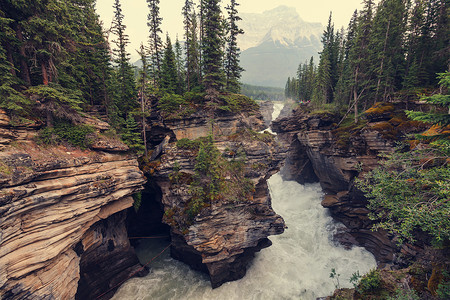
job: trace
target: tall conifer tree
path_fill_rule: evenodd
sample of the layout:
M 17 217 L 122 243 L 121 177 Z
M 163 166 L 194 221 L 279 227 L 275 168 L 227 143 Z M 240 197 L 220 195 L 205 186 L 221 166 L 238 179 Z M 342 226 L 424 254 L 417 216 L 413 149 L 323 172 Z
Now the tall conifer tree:
M 169 35 L 167 33 L 166 40 L 166 45 L 162 62 L 161 71 L 161 86 L 166 92 L 171 93 L 175 93 L 177 89 L 177 71 L 175 54 L 173 48 Z
M 126 116 L 129 111 L 137 107 L 134 74 L 133 68 L 130 63 L 129 53 L 127 53 L 126 48 L 129 42 L 128 35 L 125 34 L 126 27 L 123 23 L 124 16 L 121 7 L 120 0 L 115 0 L 113 8 L 115 15 L 113 22 L 112 31 L 117 37 L 115 41 L 116 47 L 114 50 L 114 61 L 117 66 L 117 78 L 118 88 L 117 92 L 118 96 L 115 102 L 119 110 L 119 114 Z
M 228 18 L 229 34 L 227 38 L 227 42 L 225 62 L 226 84 L 226 89 L 231 92 L 238 93 L 240 90 L 240 85 L 239 80 L 241 76 L 243 69 L 239 64 L 240 49 L 237 44 L 237 38 L 239 34 L 243 34 L 245 32 L 240 28 L 238 27 L 237 22 L 242 19 L 238 15 L 237 6 L 239 5 L 235 0 L 231 0 L 230 4 L 226 8 L 228 12 Z
M 186 90 L 189 91 L 191 90 L 191 76 L 194 71 L 191 69 L 192 64 L 191 62 L 193 58 L 190 50 L 192 46 L 191 46 L 193 42 L 192 27 L 194 21 L 192 17 L 195 17 L 193 9 L 194 5 L 193 0 L 185 0 L 185 3 L 182 9 L 182 13 L 184 18 L 183 22 L 184 24 L 185 50 L 186 56 Z
M 156 85 L 160 84 L 160 78 L 162 55 L 163 44 L 160 35 L 162 32 L 161 27 L 162 19 L 159 13 L 159 8 L 160 0 L 147 0 L 148 7 L 150 11 L 148 15 L 148 19 L 147 24 L 149 28 L 149 44 L 151 67 L 153 80 Z
M 221 35 L 223 30 L 222 25 L 221 12 L 219 4 L 220 0 L 204 0 L 203 8 L 204 12 L 203 22 L 204 34 L 202 42 L 204 74 L 204 83 L 207 93 L 210 98 L 214 98 L 216 93 L 222 89 L 224 85 L 224 76 L 222 67 L 223 63 L 223 40 Z

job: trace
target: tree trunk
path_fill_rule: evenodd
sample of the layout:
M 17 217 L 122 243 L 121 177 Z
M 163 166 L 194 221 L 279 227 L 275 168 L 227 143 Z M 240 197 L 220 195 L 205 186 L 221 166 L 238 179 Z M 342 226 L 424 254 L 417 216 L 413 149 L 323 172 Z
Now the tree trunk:
M 47 70 L 44 62 L 42 62 L 41 65 L 42 76 L 43 84 L 47 86 L 49 82 L 49 80 Z
M 358 94 L 357 89 L 358 77 L 359 67 L 357 67 L 355 71 L 355 81 L 353 93 L 354 103 L 354 120 L 355 124 L 358 123 Z
M 145 78 L 144 76 L 141 92 L 141 104 L 142 122 L 142 129 L 144 146 L 145 156 L 146 158 L 148 155 L 147 143 L 146 136 L 146 128 L 145 109 L 145 85 Z
M 26 58 L 25 45 L 23 37 L 22 29 L 20 25 L 17 25 L 16 30 L 16 35 L 21 44 L 19 48 L 20 57 L 21 73 L 21 78 L 29 85 L 31 85 L 31 81 L 27 61 L 26 63 Z

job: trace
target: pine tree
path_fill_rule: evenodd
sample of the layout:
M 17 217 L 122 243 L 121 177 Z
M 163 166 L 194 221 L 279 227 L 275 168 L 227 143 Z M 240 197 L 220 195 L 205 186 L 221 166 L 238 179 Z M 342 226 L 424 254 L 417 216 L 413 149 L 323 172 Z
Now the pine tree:
M 140 50 L 136 52 L 140 55 L 141 62 L 142 64 L 142 68 L 140 72 L 138 88 L 139 88 L 139 94 L 141 109 L 141 118 L 142 134 L 144 149 L 144 153 L 146 157 L 148 154 L 147 146 L 146 129 L 146 118 L 147 96 L 147 91 L 148 69 L 147 52 L 143 44 L 141 42 Z
M 439 83 L 441 86 L 441 90 L 445 90 L 448 92 L 433 95 L 426 97 L 422 97 L 422 100 L 427 101 L 428 103 L 444 109 L 440 112 L 429 112 L 407 111 L 407 116 L 415 120 L 428 123 L 439 126 L 439 132 L 435 135 L 430 138 L 435 139 L 439 139 L 441 144 L 445 144 L 448 152 L 450 144 L 450 133 L 444 129 L 450 125 L 450 71 L 445 73 L 440 73 L 438 77 L 440 79 Z
M 372 29 L 373 7 L 374 3 L 373 0 L 363 0 L 364 7 L 359 16 L 353 45 L 349 51 L 349 67 L 351 71 L 351 90 L 352 98 L 351 105 L 353 105 L 355 123 L 358 123 L 358 114 L 359 110 L 358 107 L 361 99 L 369 84 L 370 75 L 369 74 L 369 39 Z
M 404 68 L 404 62 L 403 35 L 406 29 L 407 15 L 407 1 L 403 0 L 382 0 L 379 4 L 375 15 L 369 44 L 371 68 L 373 73 L 373 81 L 374 94 L 373 101 L 380 101 L 379 96 L 385 102 L 394 91 L 401 86 Z
M 235 93 L 239 93 L 240 89 L 240 85 L 239 80 L 241 76 L 243 69 L 239 64 L 239 55 L 240 50 L 237 44 L 237 36 L 245 32 L 237 26 L 237 21 L 242 20 L 237 14 L 238 12 L 236 8 L 239 4 L 235 0 L 231 0 L 231 3 L 226 8 L 228 12 L 228 18 L 229 34 L 227 40 L 226 54 L 225 61 L 226 85 L 226 90 Z
M 222 67 L 223 55 L 222 25 L 221 12 L 219 4 L 220 0 L 202 0 L 204 10 L 202 26 L 204 31 L 203 35 L 202 44 L 204 79 L 204 83 L 208 97 L 211 99 L 215 98 L 217 93 L 224 87 L 224 76 Z
M 176 62 L 177 78 L 177 84 L 176 93 L 182 95 L 185 90 L 185 82 L 186 74 L 184 68 L 185 62 L 183 58 L 183 55 L 182 48 L 177 36 L 174 48 L 175 48 L 175 58 Z
M 193 9 L 194 4 L 192 0 L 185 0 L 185 3 L 182 9 L 182 14 L 184 18 L 183 22 L 184 24 L 185 49 L 186 57 L 186 90 L 189 91 L 191 90 L 191 82 L 192 74 L 195 70 L 192 70 L 192 61 L 194 58 L 191 52 L 192 44 L 197 42 L 193 40 L 196 35 L 196 28 L 194 28 L 194 32 L 192 32 L 192 28 L 193 24 L 197 20 L 194 20 L 195 16 Z
M 338 63 L 340 52 L 341 40 L 340 35 L 335 33 L 334 29 L 334 25 L 332 22 L 332 14 L 330 13 L 328 24 L 323 34 L 322 38 L 323 50 L 321 53 L 318 70 L 318 80 L 316 86 L 315 101 L 321 103 L 333 103 L 335 86 L 338 80 L 339 71 L 338 70 Z
M 191 42 L 187 51 L 189 54 L 190 59 L 186 61 L 186 69 L 190 70 L 189 76 L 189 80 L 191 89 L 196 87 L 199 88 L 201 83 L 201 74 L 200 57 L 201 53 L 200 44 L 198 38 L 198 27 L 197 16 L 194 11 L 191 18 L 192 21 L 190 31 L 190 36 Z
M 8 45 L 11 40 L 11 38 L 14 34 L 12 30 L 9 26 L 12 20 L 3 17 L 4 13 L 0 9 L 0 83 L 0 107 L 7 110 L 8 112 L 22 115 L 26 113 L 26 111 L 30 109 L 31 101 L 13 87 L 17 84 L 16 74 L 12 57 L 7 60 L 7 54 L 2 45 Z
M 134 71 L 129 61 L 130 60 L 129 55 L 126 50 L 126 47 L 129 42 L 128 36 L 125 33 L 126 26 L 123 23 L 123 17 L 120 0 L 115 0 L 114 6 L 115 14 L 112 25 L 112 32 L 118 37 L 114 42 L 116 45 L 116 49 L 114 49 L 114 61 L 117 66 L 116 75 L 119 86 L 118 93 L 118 97 L 115 102 L 120 114 L 126 115 L 130 111 L 137 107 L 134 75 Z
M 341 74 L 336 85 L 335 94 L 335 99 L 338 104 L 348 105 L 352 96 L 351 86 L 352 82 L 352 74 L 350 57 L 350 53 L 351 49 L 355 46 L 355 42 L 357 31 L 358 14 L 357 10 L 355 10 L 350 21 L 347 29 L 347 33 L 343 42 L 341 56 L 342 63 L 341 68 Z
M 166 41 L 166 45 L 162 62 L 161 71 L 161 88 L 167 92 L 172 94 L 176 92 L 177 88 L 177 71 L 175 55 L 171 42 L 169 35 L 167 33 Z
M 162 32 L 161 27 L 162 19 L 159 13 L 159 0 L 147 0 L 148 7 L 150 11 L 148 15 L 148 20 L 147 24 L 149 28 L 149 47 L 150 51 L 151 71 L 152 69 L 151 75 L 155 84 L 158 85 L 160 84 L 160 77 L 162 56 L 162 52 L 163 44 L 160 35 Z
M 125 127 L 122 134 L 122 137 L 124 141 L 129 147 L 132 150 L 139 154 L 141 154 L 144 150 L 144 146 L 138 129 L 138 125 L 132 114 L 128 113 L 126 118 Z

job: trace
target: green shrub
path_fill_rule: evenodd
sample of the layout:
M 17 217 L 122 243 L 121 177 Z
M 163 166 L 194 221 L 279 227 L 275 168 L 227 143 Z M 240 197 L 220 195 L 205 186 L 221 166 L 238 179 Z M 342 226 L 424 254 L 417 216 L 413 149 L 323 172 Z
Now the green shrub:
M 439 298 L 440 299 L 450 299 L 450 283 L 449 278 L 450 280 L 450 275 L 449 273 L 444 271 L 443 274 L 444 275 L 443 278 L 442 282 L 438 285 L 438 289 L 436 291 L 437 295 Z
M 386 300 L 420 300 L 420 298 L 415 291 L 410 289 L 408 290 L 401 289 L 397 289 L 392 297 L 390 297 Z
M 218 108 L 222 110 L 233 112 L 248 111 L 254 111 L 259 109 L 259 106 L 256 101 L 246 96 L 239 94 L 229 94 L 221 96 L 221 99 L 223 103 L 224 104 L 218 107 Z
M 64 141 L 69 143 L 74 146 L 84 149 L 88 148 L 92 142 L 90 135 L 96 131 L 90 126 L 86 125 L 74 125 L 68 122 L 57 122 L 53 128 L 47 127 L 39 131 L 38 142 L 43 144 L 52 145 L 58 144 Z
M 378 270 L 377 269 L 373 269 L 367 274 L 363 276 L 362 277 L 356 289 L 359 293 L 363 294 L 372 292 L 380 288 L 381 282 L 381 276 Z
M 184 138 L 177 141 L 176 145 L 179 149 L 192 150 L 197 150 L 199 149 L 201 144 L 201 140 L 199 139 L 195 140 L 191 140 L 186 138 Z
M 434 238 L 433 243 L 437 245 L 450 238 L 450 219 L 448 218 L 450 190 L 450 166 L 447 162 L 447 155 L 433 149 L 417 150 L 402 153 L 398 152 L 388 156 L 386 161 L 381 162 L 380 166 L 366 175 L 364 180 L 357 180 L 358 188 L 365 192 L 369 202 L 368 207 L 371 211 L 370 218 L 379 222 L 375 225 L 374 229 L 382 228 L 399 235 L 399 244 L 406 240 L 415 241 L 414 230 L 419 229 L 429 234 Z
M 92 142 L 91 138 L 88 136 L 93 133 L 94 133 L 94 129 L 92 127 L 85 125 L 74 125 L 70 123 L 60 122 L 55 125 L 54 129 L 54 133 L 58 136 L 63 140 L 66 141 L 75 146 L 77 146 L 83 149 L 87 148 Z
M 174 94 L 165 94 L 159 101 L 158 105 L 158 109 L 159 109 L 164 112 L 169 114 L 177 111 L 183 106 L 187 104 L 187 102 L 182 96 Z
M 134 200 L 133 206 L 136 212 L 138 211 L 141 206 L 142 202 L 142 193 L 140 192 L 133 194 L 133 196 L 132 196 Z

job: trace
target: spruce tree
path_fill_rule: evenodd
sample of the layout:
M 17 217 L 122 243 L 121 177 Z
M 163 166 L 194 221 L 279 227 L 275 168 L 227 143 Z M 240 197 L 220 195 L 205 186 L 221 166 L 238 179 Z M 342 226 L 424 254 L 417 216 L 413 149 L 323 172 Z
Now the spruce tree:
M 114 55 L 114 61 L 117 66 L 116 74 L 118 86 L 118 96 L 115 100 L 116 106 L 118 107 L 120 115 L 125 115 L 130 111 L 137 107 L 134 75 L 134 71 L 129 61 L 130 60 L 129 55 L 126 50 L 126 47 L 129 42 L 128 36 L 125 33 L 126 26 L 123 23 L 123 17 L 120 0 L 115 0 L 113 8 L 114 8 L 115 14 L 112 25 L 112 31 L 117 37 L 115 41 L 116 47 L 113 51 Z
M 140 56 L 142 67 L 140 71 L 138 84 L 140 104 L 141 106 L 141 118 L 142 134 L 144 149 L 144 153 L 146 157 L 148 154 L 147 146 L 146 129 L 146 118 L 147 96 L 147 91 L 148 69 L 147 52 L 143 44 L 141 43 L 140 49 L 141 50 L 137 51 Z
M 185 63 L 185 61 L 183 57 L 183 54 L 182 47 L 179 41 L 177 36 L 174 48 L 175 48 L 175 58 L 176 62 L 177 78 L 177 82 L 176 93 L 182 95 L 185 90 L 185 81 L 186 75 L 184 67 Z
M 244 33 L 244 31 L 238 27 L 237 22 L 242 19 L 238 15 L 237 7 L 239 4 L 235 0 L 231 0 L 230 4 L 226 8 L 228 12 L 228 18 L 229 34 L 227 38 L 227 42 L 225 62 L 226 84 L 226 90 L 235 93 L 239 93 L 240 89 L 240 85 L 239 80 L 241 76 L 243 69 L 239 64 L 239 60 L 240 50 L 237 44 L 237 36 Z
M 177 88 L 177 70 L 175 54 L 173 49 L 169 35 L 167 33 L 166 40 L 166 45 L 162 62 L 161 71 L 161 88 L 167 92 L 172 94 L 176 92 Z
M 147 24 L 149 28 L 149 44 L 151 67 L 151 75 L 153 78 L 154 84 L 159 85 L 160 83 L 160 75 L 161 69 L 162 53 L 163 43 L 160 35 L 162 32 L 161 27 L 162 19 L 159 13 L 159 0 L 147 0 L 148 7 L 150 11 L 148 15 Z
M 185 0 L 185 3 L 182 9 L 182 14 L 184 18 L 183 22 L 184 24 L 185 51 L 186 55 L 186 90 L 189 91 L 191 90 L 191 76 L 194 71 L 190 68 L 192 64 L 191 62 L 193 58 L 190 50 L 192 46 L 190 45 L 195 42 L 193 40 L 194 36 L 192 33 L 192 26 L 194 21 L 192 17 L 196 18 L 195 17 L 193 9 L 194 4 L 192 0 Z M 196 27 L 193 32 L 196 33 Z
M 204 75 L 204 83 L 208 97 L 208 98 L 212 99 L 216 97 L 217 92 L 221 91 L 224 85 L 224 76 L 222 67 L 223 63 L 223 42 L 221 34 L 223 33 L 220 5 L 219 4 L 220 0 L 202 0 L 204 10 L 202 26 L 204 31 L 202 42 L 203 63 Z
M 24 115 L 29 110 L 31 105 L 31 101 L 13 87 L 18 83 L 14 66 L 14 62 L 12 58 L 12 54 L 10 51 L 11 58 L 7 60 L 7 53 L 3 47 L 3 45 L 8 45 L 14 35 L 14 33 L 9 26 L 12 20 L 4 17 L 4 13 L 0 9 L 0 83 L 0 107 L 11 113 Z
M 200 58 L 201 52 L 199 40 L 198 35 L 198 27 L 197 16 L 194 11 L 191 17 L 192 24 L 191 22 L 190 35 L 190 42 L 189 47 L 186 52 L 189 53 L 189 60 L 186 60 L 186 69 L 190 70 L 189 77 L 189 82 L 191 89 L 196 87 L 200 87 L 201 79 L 201 73 Z
M 126 145 L 127 144 L 128 145 L 130 149 L 134 151 L 138 154 L 142 154 L 144 150 L 144 146 L 141 139 L 138 127 L 138 125 L 132 114 L 128 113 L 127 116 L 124 129 L 123 130 L 122 137 Z
M 351 105 L 353 105 L 355 123 L 358 123 L 359 109 L 359 105 L 360 101 L 368 87 L 370 75 L 369 72 L 369 39 L 372 28 L 373 9 L 374 1 L 372 0 L 363 0 L 364 5 L 363 9 L 360 13 L 358 20 L 358 24 L 356 28 L 356 32 L 353 45 L 349 51 L 349 66 L 351 73 L 351 80 L 350 82 L 352 98 Z
M 373 74 L 373 81 L 372 86 L 373 90 L 373 101 L 387 101 L 393 91 L 400 87 L 404 69 L 404 62 L 403 35 L 406 29 L 407 15 L 407 1 L 403 0 L 382 0 L 379 4 L 374 18 L 369 46 L 371 67 Z

